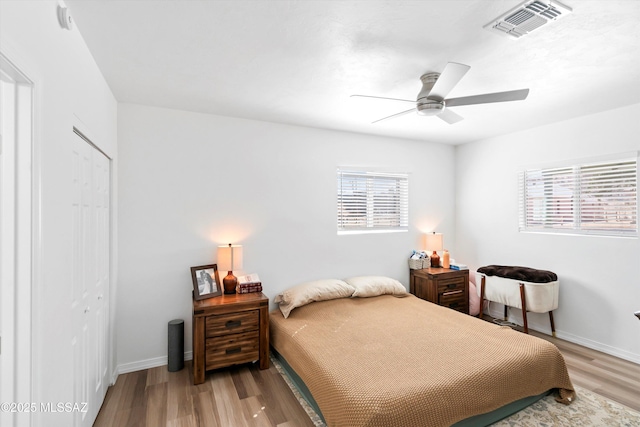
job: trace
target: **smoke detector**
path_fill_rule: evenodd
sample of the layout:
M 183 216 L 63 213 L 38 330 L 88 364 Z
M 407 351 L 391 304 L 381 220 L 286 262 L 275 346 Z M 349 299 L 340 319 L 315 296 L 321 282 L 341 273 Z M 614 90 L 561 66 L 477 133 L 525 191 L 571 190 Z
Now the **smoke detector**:
M 498 17 L 483 27 L 488 30 L 503 35 L 507 35 L 513 38 L 519 38 L 539 28 L 545 24 L 556 21 L 572 12 L 571 8 L 555 0 L 528 0 Z

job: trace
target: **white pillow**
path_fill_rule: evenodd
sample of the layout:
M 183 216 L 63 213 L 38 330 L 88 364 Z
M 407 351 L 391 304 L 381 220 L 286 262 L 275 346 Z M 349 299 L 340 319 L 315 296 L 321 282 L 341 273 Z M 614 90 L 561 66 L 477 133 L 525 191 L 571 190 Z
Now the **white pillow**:
M 287 290 L 279 294 L 275 297 L 274 302 L 279 304 L 279 308 L 286 319 L 292 310 L 315 301 L 321 301 L 340 298 L 350 297 L 354 292 L 354 287 L 339 279 L 326 279 L 303 283 Z
M 345 279 L 345 282 L 354 287 L 355 291 L 352 295 L 352 297 L 371 297 L 385 294 L 402 295 L 406 294 L 407 292 L 406 288 L 398 281 L 389 277 L 379 276 L 359 276 Z

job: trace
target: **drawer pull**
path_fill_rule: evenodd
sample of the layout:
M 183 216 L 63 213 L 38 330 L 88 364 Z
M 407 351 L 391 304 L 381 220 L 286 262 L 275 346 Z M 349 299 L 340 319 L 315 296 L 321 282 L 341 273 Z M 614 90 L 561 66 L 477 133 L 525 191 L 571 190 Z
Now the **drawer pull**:
M 448 289 L 452 289 L 456 287 L 458 285 L 454 283 L 452 284 L 448 284 L 447 287 Z
M 225 353 L 228 355 L 231 354 L 240 353 L 241 351 L 241 347 L 234 347 L 236 348 L 232 348 L 226 349 Z
M 230 321 L 232 320 L 225 322 L 225 327 L 228 328 L 232 328 L 241 326 L 241 321 L 238 320 L 234 321 Z
M 453 291 L 445 292 L 442 294 L 442 296 L 446 296 L 458 294 L 464 292 L 461 290 L 455 290 L 457 291 Z

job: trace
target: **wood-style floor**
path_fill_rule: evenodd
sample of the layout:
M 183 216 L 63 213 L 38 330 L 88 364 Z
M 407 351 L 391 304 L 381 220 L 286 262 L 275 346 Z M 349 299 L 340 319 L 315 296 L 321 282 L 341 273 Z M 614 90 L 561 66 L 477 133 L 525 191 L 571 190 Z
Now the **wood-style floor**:
M 530 334 L 551 342 L 562 352 L 573 384 L 594 392 L 640 412 L 640 365 L 594 350 L 529 329 Z M 490 322 L 494 320 L 491 316 L 484 315 L 483 319 Z M 513 329 L 523 332 L 521 326 L 517 326 Z
M 273 365 L 267 370 L 261 371 L 255 363 L 211 372 L 207 374 L 205 383 L 194 387 L 192 383 L 190 363 L 186 362 L 185 368 L 178 372 L 169 373 L 166 366 L 120 375 L 115 385 L 110 387 L 94 426 L 99 427 L 125 427 L 129 426 L 172 427 L 186 426 L 193 427 L 295 427 L 314 427 L 297 400 Z M 532 331 L 535 335 L 553 342 L 563 354 L 573 383 L 634 409 L 640 412 L 640 365 L 636 364 L 565 341 Z
M 205 383 L 195 386 L 192 381 L 191 362 L 185 362 L 185 368 L 177 372 L 169 372 L 165 366 L 119 375 L 115 385 L 111 386 L 93 427 L 159 427 L 163 426 L 172 427 L 313 427 L 313 424 L 281 376 L 272 364 L 268 370 L 260 370 L 257 363 L 248 364 L 207 373 Z
M 626 406 L 640 412 L 640 365 L 598 351 L 592 350 L 576 344 L 530 330 L 531 334 L 547 340 L 555 344 L 563 355 L 573 384 L 594 392 Z

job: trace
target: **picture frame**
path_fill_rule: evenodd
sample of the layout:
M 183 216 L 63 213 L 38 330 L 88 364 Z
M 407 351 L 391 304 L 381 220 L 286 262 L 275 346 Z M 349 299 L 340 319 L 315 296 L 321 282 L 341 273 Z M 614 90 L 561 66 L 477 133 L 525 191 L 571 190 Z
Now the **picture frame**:
M 211 265 L 206 265 L 191 267 L 191 273 L 193 284 L 193 296 L 194 300 L 202 300 L 222 295 L 222 289 L 217 267 L 217 264 L 209 264 Z

